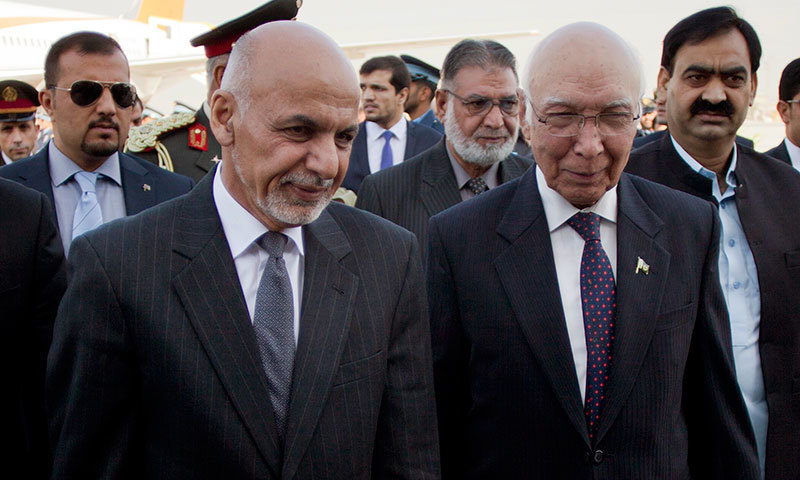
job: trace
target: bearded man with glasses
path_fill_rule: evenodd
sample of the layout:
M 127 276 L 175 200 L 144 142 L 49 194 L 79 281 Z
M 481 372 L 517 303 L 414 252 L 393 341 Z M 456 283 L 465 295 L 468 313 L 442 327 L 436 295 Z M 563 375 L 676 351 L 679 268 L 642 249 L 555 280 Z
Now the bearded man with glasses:
M 526 67 L 525 131 L 537 163 L 521 177 L 432 217 L 429 228 L 428 285 L 443 479 L 501 478 L 506 479 L 757 479 L 758 473 L 753 437 L 733 369 L 729 327 L 717 274 L 719 222 L 710 203 L 622 172 L 631 150 L 642 91 L 642 70 L 630 46 L 611 30 L 596 24 L 580 23 L 563 27 L 541 41 Z M 491 108 L 503 106 L 504 96 L 493 95 Z M 461 103 L 465 108 L 482 109 L 481 103 Z
M 53 202 L 64 249 L 68 251 L 73 238 L 109 221 L 136 213 L 189 191 L 195 185 L 189 178 L 165 171 L 136 157 L 118 152 L 128 133 L 136 91 L 130 83 L 128 62 L 118 43 L 108 36 L 94 32 L 78 32 L 62 38 L 52 45 L 45 59 L 45 89 L 38 93 L 40 102 L 52 121 L 54 135 L 52 141 L 36 155 L 0 169 L 0 176 L 13 180 L 43 193 Z
M 430 217 L 450 207 L 522 175 L 533 162 L 513 152 L 517 139 L 519 128 L 520 93 L 515 58 L 507 48 L 497 42 L 489 40 L 464 40 L 455 45 L 446 56 L 442 70 L 442 87 L 436 93 L 437 108 L 443 118 L 445 137 L 431 148 L 397 166 L 366 177 L 360 189 L 356 206 L 381 216 L 415 233 L 424 253 L 427 241 L 428 222 Z

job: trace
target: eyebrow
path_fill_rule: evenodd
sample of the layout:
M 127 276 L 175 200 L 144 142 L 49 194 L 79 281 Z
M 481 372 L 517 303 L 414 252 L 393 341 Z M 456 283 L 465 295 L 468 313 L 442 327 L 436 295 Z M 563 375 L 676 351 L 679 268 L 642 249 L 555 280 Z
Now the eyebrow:
M 306 115 L 302 114 L 296 114 L 289 117 L 282 123 L 287 124 L 299 124 L 303 126 L 317 130 L 321 128 L 319 123 L 310 117 Z
M 684 71 L 684 73 L 690 72 L 694 72 L 706 74 L 711 75 L 717 72 L 717 70 L 710 66 L 706 65 L 692 64 L 687 67 Z M 747 74 L 748 72 L 745 66 L 737 66 L 735 67 L 720 69 L 718 72 L 723 75 L 742 74 Z
M 577 108 L 575 104 L 562 98 L 553 96 L 543 99 L 543 109 L 555 107 L 563 107 L 571 109 Z M 634 108 L 631 102 L 625 99 L 618 99 L 607 103 L 600 108 L 601 111 L 613 108 L 624 107 L 631 109 Z

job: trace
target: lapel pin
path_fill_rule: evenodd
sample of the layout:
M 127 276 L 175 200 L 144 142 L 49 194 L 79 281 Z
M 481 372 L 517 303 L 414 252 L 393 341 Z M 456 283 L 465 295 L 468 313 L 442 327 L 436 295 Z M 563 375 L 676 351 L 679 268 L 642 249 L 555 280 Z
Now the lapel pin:
M 143 184 L 142 187 L 143 191 L 145 191 L 146 192 L 151 190 L 151 186 L 148 184 Z
M 216 156 L 215 156 L 210 160 L 215 163 L 218 163 L 222 160 L 220 159 Z
M 637 265 L 636 267 L 635 274 L 638 274 L 640 271 L 646 275 L 648 275 L 650 266 L 640 257 L 637 257 Z

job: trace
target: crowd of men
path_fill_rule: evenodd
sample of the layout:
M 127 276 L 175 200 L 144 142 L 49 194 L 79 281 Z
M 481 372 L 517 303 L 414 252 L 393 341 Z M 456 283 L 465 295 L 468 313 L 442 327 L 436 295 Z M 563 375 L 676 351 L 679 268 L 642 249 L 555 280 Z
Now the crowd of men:
M 780 80 L 778 111 L 787 128 L 785 141 L 764 155 L 736 135 L 756 94 L 761 45 L 753 27 L 729 7 L 708 8 L 679 21 L 665 36 L 652 122 L 669 128 L 638 136 L 644 72 L 629 44 L 606 26 L 585 22 L 566 25 L 539 41 L 521 70 L 509 49 L 493 40 L 464 40 L 451 47 L 440 70 L 409 55 L 371 58 L 356 73 L 337 43 L 313 26 L 293 21 L 301 2 L 274 0 L 193 40 L 207 49 L 208 95 L 200 109 L 130 128 L 142 110 L 125 54 L 114 39 L 92 31 L 69 34 L 53 44 L 46 56 L 42 91 L 18 81 L 0 81 L 0 205 L 0 292 L 7 385 L 0 416 L 7 441 L 1 457 L 13 478 L 371 479 L 793 479 L 800 470 L 800 225 L 790 220 L 800 204 L 800 58 L 788 64 Z M 37 153 L 34 114 L 41 107 L 52 121 L 52 139 Z

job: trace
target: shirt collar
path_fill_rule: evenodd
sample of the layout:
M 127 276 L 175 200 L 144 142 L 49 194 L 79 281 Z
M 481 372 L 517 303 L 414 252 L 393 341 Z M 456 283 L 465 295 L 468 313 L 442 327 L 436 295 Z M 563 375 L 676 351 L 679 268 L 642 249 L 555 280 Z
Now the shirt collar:
M 716 173 L 704 167 L 698 162 L 670 135 L 671 140 L 674 147 L 681 158 L 692 170 L 709 179 L 713 182 L 717 182 L 717 177 Z M 735 171 L 737 163 L 737 148 L 735 142 L 732 151 L 732 157 L 728 171 L 725 178 L 727 186 L 731 189 L 735 189 L 737 185 L 735 174 Z
M 76 164 L 56 147 L 55 142 L 51 140 L 48 144 L 49 168 L 52 182 L 54 186 L 59 186 L 71 179 L 75 173 L 82 171 L 81 167 Z M 121 173 L 118 152 L 114 152 L 94 172 L 114 181 L 117 185 L 121 186 Z
M 605 192 L 598 202 L 591 206 L 583 209 L 578 209 L 570 203 L 554 189 L 550 188 L 547 184 L 543 173 L 540 168 L 536 166 L 537 185 L 542 201 L 549 229 L 551 233 L 562 225 L 577 212 L 590 212 L 595 213 L 604 219 L 616 224 L 618 211 L 617 185 Z
M 376 123 L 371 121 L 366 121 L 366 131 L 368 140 L 375 141 L 379 139 L 386 129 L 384 129 Z M 399 121 L 387 130 L 392 132 L 397 139 L 405 139 L 407 128 L 407 122 L 404 117 L 401 117 Z
M 222 162 L 219 162 L 214 175 L 213 184 L 213 196 L 223 229 L 234 259 L 240 256 L 246 250 L 261 236 L 269 230 L 230 195 L 221 179 Z M 304 256 L 304 246 L 302 238 L 302 227 L 293 227 L 280 231 L 290 239 L 289 245 L 294 245 L 300 255 Z
M 449 143 L 446 142 L 446 151 L 455 175 L 457 185 L 460 191 L 468 181 L 472 178 L 458 161 L 451 151 Z M 499 184 L 497 180 L 500 162 L 496 162 L 490 166 L 490 168 L 480 176 L 486 182 L 488 189 L 496 188 Z
M 784 142 L 790 158 L 790 162 L 794 165 L 800 164 L 800 146 L 795 145 L 787 138 L 785 138 Z
M 5 164 L 7 165 L 12 163 L 12 159 L 9 158 L 5 153 L 5 152 L 0 151 L 0 154 L 2 154 L 2 158 Z

